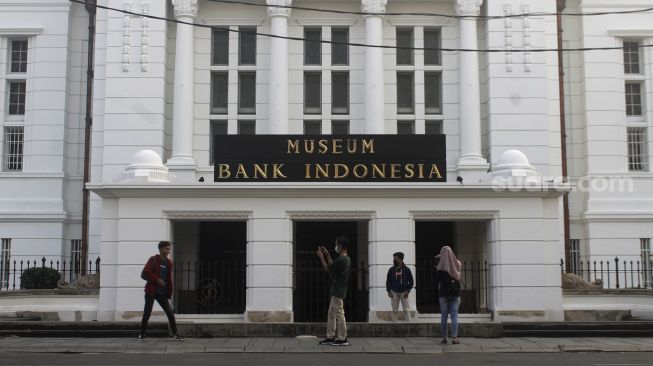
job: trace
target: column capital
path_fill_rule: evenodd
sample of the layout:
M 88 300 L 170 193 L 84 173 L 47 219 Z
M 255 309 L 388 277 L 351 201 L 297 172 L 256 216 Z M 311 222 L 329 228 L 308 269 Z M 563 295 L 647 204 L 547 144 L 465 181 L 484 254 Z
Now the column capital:
M 483 0 L 456 0 L 456 14 L 459 16 L 480 16 L 480 10 Z
M 267 8 L 267 12 L 269 17 L 280 16 L 289 17 L 291 13 L 291 9 L 289 8 L 279 7 L 282 6 L 292 6 L 292 0 L 266 0 Z
M 195 18 L 197 14 L 198 10 L 198 0 L 172 0 L 172 4 L 174 7 L 174 14 L 176 18 L 185 17 L 190 17 Z
M 361 5 L 362 12 L 367 13 L 370 15 L 379 15 L 385 13 L 386 9 L 387 0 L 362 0 Z

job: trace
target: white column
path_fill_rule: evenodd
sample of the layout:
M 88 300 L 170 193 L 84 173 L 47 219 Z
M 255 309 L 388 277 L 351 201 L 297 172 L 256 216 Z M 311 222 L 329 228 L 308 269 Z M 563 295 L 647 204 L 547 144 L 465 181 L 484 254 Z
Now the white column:
M 370 134 L 383 134 L 385 130 L 384 70 L 383 63 L 383 48 L 366 47 L 365 52 L 365 133 Z M 383 39 L 382 15 L 385 11 L 387 0 L 362 0 L 362 10 L 365 14 L 365 28 L 366 36 L 365 43 L 372 45 L 383 45 Z
M 193 157 L 193 126 L 194 116 L 193 111 L 194 95 L 193 90 L 194 86 L 193 71 L 194 43 L 193 26 L 191 25 L 177 23 L 174 80 L 172 157 L 166 163 L 176 173 L 178 178 L 185 180 L 183 175 L 194 176 L 195 166 L 195 161 Z M 172 0 L 176 19 L 183 22 L 192 23 L 197 15 L 198 7 L 197 0 Z M 187 173 L 180 176 L 180 171 Z
M 477 183 L 487 172 L 488 164 L 481 152 L 481 111 L 479 69 L 478 52 L 466 52 L 460 51 L 460 58 L 460 156 L 458 162 L 458 174 L 464 178 L 469 177 L 464 183 Z M 460 49 L 478 49 L 477 22 L 475 18 L 465 18 L 460 20 Z M 456 11 L 458 16 L 478 16 L 483 0 L 457 0 Z
M 268 94 L 268 121 L 270 134 L 288 134 L 288 40 L 280 38 L 270 38 L 271 43 Z M 271 34 L 286 37 L 288 33 L 288 28 L 287 23 L 291 10 L 287 8 L 282 8 L 271 6 L 267 10 L 271 21 Z M 293 0 L 267 0 L 268 5 L 290 6 Z

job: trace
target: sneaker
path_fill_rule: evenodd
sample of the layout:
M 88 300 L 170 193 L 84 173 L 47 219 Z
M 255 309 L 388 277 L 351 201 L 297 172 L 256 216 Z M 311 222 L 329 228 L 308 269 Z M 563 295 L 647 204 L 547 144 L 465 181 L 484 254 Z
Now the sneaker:
M 325 338 L 325 339 L 319 342 L 318 344 L 321 345 L 333 345 L 335 341 L 335 338 Z
M 345 340 L 334 340 L 336 341 L 332 344 L 335 346 L 350 346 L 350 341 L 349 343 L 348 339 L 343 339 Z
M 146 339 L 146 338 L 145 334 L 139 334 L 138 339 L 140 341 L 145 341 Z
M 447 344 L 447 340 L 448 339 L 444 338 L 439 342 L 442 344 Z
M 177 334 L 177 335 L 174 336 L 174 339 L 178 341 L 184 341 L 184 337 Z

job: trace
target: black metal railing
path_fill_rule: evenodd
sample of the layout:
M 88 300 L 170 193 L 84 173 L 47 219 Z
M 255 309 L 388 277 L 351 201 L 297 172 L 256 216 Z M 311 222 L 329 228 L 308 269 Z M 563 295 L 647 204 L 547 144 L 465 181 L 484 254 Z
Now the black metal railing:
M 245 312 L 246 298 L 246 265 L 245 260 L 230 258 L 223 260 L 187 261 L 176 262 L 173 270 L 175 285 L 175 292 L 176 312 L 180 314 L 241 314 Z
M 472 314 L 487 313 L 488 309 L 489 268 L 487 261 L 463 261 L 461 277 L 461 302 L 459 310 L 460 313 Z M 437 262 L 435 259 L 417 260 L 416 267 L 416 284 L 415 288 L 416 292 L 417 312 L 426 314 L 433 313 L 440 313 L 440 310 L 437 285 Z
M 47 259 L 43 257 L 40 259 L 28 259 L 0 261 L 0 290 L 18 290 L 22 289 L 21 282 L 21 277 L 26 270 L 37 267 L 54 269 L 61 275 L 60 279 L 67 283 L 72 283 L 82 276 L 81 261 L 77 260 L 61 260 Z M 87 274 L 100 273 L 100 259 L 99 257 L 94 261 L 89 261 L 87 268 Z
M 615 256 L 614 260 L 596 261 L 579 261 L 572 263 L 569 269 L 566 269 L 564 260 L 560 259 L 561 272 L 572 273 L 581 277 L 590 283 L 599 284 L 606 289 L 653 289 L 653 261 L 624 260 Z

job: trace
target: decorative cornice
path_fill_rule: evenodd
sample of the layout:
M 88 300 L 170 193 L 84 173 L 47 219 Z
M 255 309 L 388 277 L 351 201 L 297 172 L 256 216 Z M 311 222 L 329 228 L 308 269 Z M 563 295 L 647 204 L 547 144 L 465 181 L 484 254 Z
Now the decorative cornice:
M 0 36 L 26 36 L 37 35 L 42 34 L 43 28 L 39 27 L 26 27 L 8 28 L 4 27 L 0 29 Z
M 188 17 L 195 18 L 197 14 L 198 10 L 198 0 L 172 0 L 172 4 L 174 7 L 174 14 L 176 18 L 184 17 Z
M 180 210 L 172 210 L 170 211 L 164 211 L 164 215 L 169 219 L 238 219 L 247 219 L 251 217 L 252 211 L 202 211 Z
M 359 219 L 368 219 L 374 216 L 374 211 L 287 211 L 288 216 L 293 219 L 302 218 L 317 218 L 321 219 L 332 218 L 343 218 L 350 219 L 354 218 Z
M 284 6 L 288 6 L 292 5 L 292 0 L 266 0 L 266 4 L 268 5 L 267 10 L 268 16 L 272 17 L 276 16 L 280 16 L 289 17 L 291 13 L 291 8 L 284 8 Z
M 483 0 L 456 0 L 456 14 L 459 16 L 480 16 L 480 10 Z
M 385 13 L 386 9 L 387 0 L 362 0 L 361 5 L 362 12 L 367 13 L 370 15 L 377 15 Z
M 443 217 L 450 218 L 458 218 L 481 219 L 492 219 L 498 217 L 498 211 L 484 211 L 474 210 L 467 211 L 457 210 L 456 211 L 450 210 L 416 210 L 414 211 L 410 211 L 410 213 L 414 219 L 420 219 L 439 218 Z

